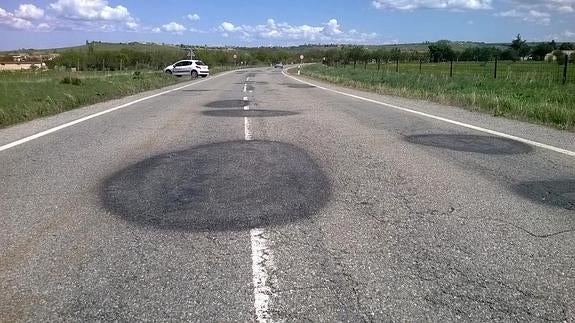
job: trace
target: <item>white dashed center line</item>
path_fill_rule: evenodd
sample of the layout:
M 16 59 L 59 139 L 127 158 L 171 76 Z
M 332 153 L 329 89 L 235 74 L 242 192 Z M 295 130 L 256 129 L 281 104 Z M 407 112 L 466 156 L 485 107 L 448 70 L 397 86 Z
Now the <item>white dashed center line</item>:
M 244 117 L 244 121 L 245 139 L 246 141 L 250 141 L 253 140 L 253 136 L 251 128 L 251 121 L 248 117 Z
M 254 291 L 254 303 L 256 318 L 256 322 L 271 322 L 272 320 L 269 308 L 269 304 L 274 292 L 272 288 L 273 279 L 270 275 L 274 267 L 273 259 L 268 239 L 264 230 L 257 228 L 250 230 L 252 253 L 252 267 Z
M 260 228 L 253 228 L 250 231 L 252 266 L 252 279 L 254 291 L 254 301 L 255 315 L 256 322 L 273 322 L 270 312 L 270 303 L 271 299 L 274 295 L 273 284 L 274 278 L 272 274 L 274 270 L 273 255 L 271 249 L 270 242 L 264 229 Z M 245 140 L 249 141 L 253 140 L 252 125 L 250 118 L 246 116 L 244 119 L 244 126 Z M 249 110 L 248 97 L 243 97 L 243 101 L 245 101 L 244 110 Z M 244 85 L 244 93 L 246 89 L 246 85 Z M 245 82 L 249 81 L 248 77 Z

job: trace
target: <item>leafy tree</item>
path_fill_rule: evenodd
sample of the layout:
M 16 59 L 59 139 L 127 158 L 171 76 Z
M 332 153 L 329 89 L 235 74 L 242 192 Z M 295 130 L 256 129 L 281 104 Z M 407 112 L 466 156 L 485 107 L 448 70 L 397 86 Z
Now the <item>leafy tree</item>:
M 518 34 L 514 40 L 512 42 L 510 46 L 517 54 L 520 58 L 524 58 L 529 54 L 530 50 L 529 44 L 528 46 L 525 40 L 522 39 L 520 34 Z
M 382 48 L 380 48 L 375 51 L 374 52 L 374 56 L 377 62 L 378 66 L 378 71 L 380 70 L 382 61 L 387 61 L 389 58 L 389 52 Z
M 455 53 L 451 47 L 448 41 L 439 41 L 434 44 L 429 45 L 429 50 L 430 56 L 432 61 L 436 62 L 447 61 L 451 60 L 455 58 Z
M 461 61 L 477 61 L 486 62 L 494 59 L 494 58 L 499 56 L 500 52 L 496 47 L 490 47 L 483 46 L 481 47 L 473 47 L 465 48 L 460 54 L 458 59 Z
M 367 67 L 367 65 L 373 58 L 373 51 L 372 51 L 368 49 L 364 49 L 362 53 L 361 61 L 362 60 L 364 64 L 364 69 L 368 68 Z
M 337 67 L 338 62 L 341 60 L 341 50 L 337 48 L 334 48 L 327 50 L 326 53 L 325 52 L 326 61 L 325 63 L 329 65 L 334 65 Z
M 359 46 L 353 46 L 349 52 L 349 56 L 352 62 L 355 69 L 357 61 L 362 60 L 364 56 L 364 48 Z
M 563 65 L 566 59 L 568 59 L 567 55 L 562 51 L 560 50 L 555 50 L 554 52 L 553 50 L 553 55 L 554 55 L 558 64 Z
M 401 49 L 396 47 L 393 47 L 390 52 L 390 56 L 391 60 L 396 61 L 397 61 L 401 59 Z
M 509 48 L 504 50 L 503 50 L 499 56 L 499 59 L 502 60 L 506 60 L 517 61 L 519 58 L 519 56 L 515 50 L 511 48 Z
M 540 61 L 544 60 L 546 55 L 552 52 L 553 52 L 554 48 L 552 43 L 541 43 L 533 47 L 533 48 L 531 53 L 534 60 Z
M 573 43 L 565 42 L 561 44 L 559 48 L 561 50 L 575 50 L 575 45 Z

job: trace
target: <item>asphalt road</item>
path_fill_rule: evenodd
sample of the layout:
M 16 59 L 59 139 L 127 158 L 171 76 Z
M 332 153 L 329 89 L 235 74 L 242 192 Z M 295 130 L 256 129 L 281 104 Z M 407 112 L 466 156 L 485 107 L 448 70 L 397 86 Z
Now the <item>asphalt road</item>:
M 575 134 L 424 102 L 365 93 L 312 83 L 374 100 L 369 102 L 296 81 L 273 69 L 255 69 L 229 73 L 149 98 L 0 151 L 0 321 L 269 321 L 490 321 L 575 321 L 575 156 L 376 103 L 384 102 L 450 120 L 507 134 L 575 152 Z M 0 130 L 0 147 L 49 129 L 159 92 L 163 90 L 92 106 Z

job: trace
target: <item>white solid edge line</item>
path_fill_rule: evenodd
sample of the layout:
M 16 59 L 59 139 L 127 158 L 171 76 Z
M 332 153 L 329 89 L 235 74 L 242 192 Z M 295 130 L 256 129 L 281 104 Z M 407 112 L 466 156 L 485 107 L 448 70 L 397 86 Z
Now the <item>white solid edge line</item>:
M 282 71 L 283 75 L 305 84 L 314 86 L 320 89 L 336 93 L 361 100 L 385 106 L 406 112 L 445 122 L 482 132 L 505 138 L 510 139 L 524 143 L 541 148 L 546 149 L 570 156 L 575 158 L 575 151 L 573 151 L 526 139 L 519 137 L 477 126 L 426 113 L 375 100 L 347 93 L 324 87 L 305 81 L 301 80 Z
M 114 111 L 127 107 L 140 102 L 176 91 L 180 90 L 187 87 L 208 81 L 234 72 L 235 71 L 229 71 L 206 79 L 198 81 L 176 88 L 165 91 L 129 102 L 91 115 L 86 116 L 81 118 L 58 126 L 35 134 L 4 145 L 0 147 L 0 152 L 14 147 L 49 134 L 63 129 L 88 120 Z

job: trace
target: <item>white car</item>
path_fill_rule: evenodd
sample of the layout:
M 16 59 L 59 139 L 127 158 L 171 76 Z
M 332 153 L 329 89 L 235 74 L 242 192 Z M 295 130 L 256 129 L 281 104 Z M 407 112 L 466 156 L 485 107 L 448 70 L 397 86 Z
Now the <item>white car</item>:
M 181 60 L 165 68 L 164 72 L 168 74 L 177 75 L 175 76 L 190 75 L 193 79 L 199 76 L 203 77 L 207 77 L 209 74 L 209 67 L 200 60 Z

